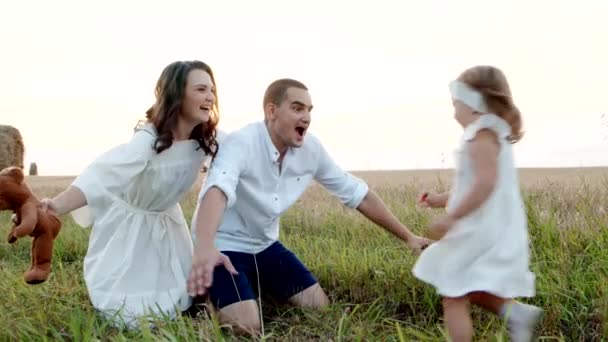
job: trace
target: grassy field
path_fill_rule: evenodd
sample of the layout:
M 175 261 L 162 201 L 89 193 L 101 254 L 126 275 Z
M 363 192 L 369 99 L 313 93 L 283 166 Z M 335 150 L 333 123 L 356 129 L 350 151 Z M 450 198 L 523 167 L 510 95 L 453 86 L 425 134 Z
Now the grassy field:
M 278 306 L 263 302 L 264 340 L 327 340 L 445 341 L 440 300 L 432 288 L 416 280 L 410 272 L 415 259 L 396 239 L 364 219 L 358 212 L 344 208 L 316 184 L 282 219 L 281 240 L 301 257 L 327 291 L 333 303 L 328 310 L 314 311 Z M 520 172 L 528 214 L 532 246 L 532 267 L 537 276 L 537 296 L 526 301 L 546 309 L 540 332 L 544 340 L 597 341 L 608 339 L 608 169 L 588 169 L 527 169 Z M 108 340 L 122 341 L 131 340 L 231 340 L 238 339 L 211 317 L 183 318 L 173 321 L 159 319 L 154 330 L 144 327 L 139 331 L 119 331 L 95 314 L 89 302 L 82 275 L 82 267 L 89 231 L 75 225 L 69 216 L 65 216 L 63 229 L 55 245 L 52 277 L 44 284 L 28 287 L 21 276 L 29 264 L 30 239 L 22 239 L 14 246 L 0 241 L 0 340 L 62 340 L 75 341 Z M 424 234 L 430 219 L 441 212 L 417 209 L 414 202 L 422 189 L 442 190 L 449 187 L 451 172 L 444 170 L 392 171 L 355 173 L 369 182 L 401 220 L 417 233 Z M 501 321 L 477 309 L 473 312 L 476 331 L 475 340 L 507 341 Z M 53 196 L 71 182 L 71 177 L 29 177 L 28 182 L 38 196 Z M 194 207 L 197 187 L 181 202 L 189 221 Z M 9 213 L 0 213 L 0 233 L 5 237 L 9 227 Z

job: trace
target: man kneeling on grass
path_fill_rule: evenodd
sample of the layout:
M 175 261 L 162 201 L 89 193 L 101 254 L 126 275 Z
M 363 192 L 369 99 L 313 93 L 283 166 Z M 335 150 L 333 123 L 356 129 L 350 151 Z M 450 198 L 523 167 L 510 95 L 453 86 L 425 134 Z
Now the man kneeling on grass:
M 201 191 L 192 224 L 196 244 L 188 284 L 190 295 L 195 296 L 208 295 L 213 305 L 218 309 L 221 322 L 253 334 L 259 334 L 261 324 L 259 312 L 255 299 L 260 291 L 279 301 L 289 301 L 297 306 L 319 308 L 330 304 L 327 296 L 313 275 L 293 253 L 278 241 L 280 215 L 295 203 L 314 178 L 344 204 L 356 209 L 373 222 L 384 228 L 405 242 L 412 251 L 418 252 L 431 241 L 413 234 L 390 212 L 380 198 L 361 180 L 342 170 L 327 153 L 318 139 L 307 133 L 311 120 L 312 101 L 305 84 L 291 79 L 280 79 L 269 85 L 263 99 L 264 121 L 252 123 L 229 135 L 222 143 L 209 171 L 209 175 Z

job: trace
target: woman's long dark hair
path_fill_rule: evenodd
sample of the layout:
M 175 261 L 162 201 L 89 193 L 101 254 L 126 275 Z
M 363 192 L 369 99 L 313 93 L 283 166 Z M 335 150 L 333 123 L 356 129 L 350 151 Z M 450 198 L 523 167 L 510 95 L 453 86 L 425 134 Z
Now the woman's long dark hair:
M 208 73 L 214 86 L 212 91 L 215 97 L 215 101 L 211 110 L 209 121 L 195 126 L 190 135 L 189 139 L 195 140 L 199 143 L 199 147 L 208 155 L 215 157 L 218 149 L 217 134 L 216 128 L 219 120 L 219 110 L 216 84 L 212 70 L 208 65 L 200 61 L 178 61 L 166 66 L 156 84 L 155 92 L 156 102 L 146 113 L 146 117 L 155 127 L 158 133 L 158 137 L 154 145 L 156 152 L 160 153 L 171 146 L 173 142 L 173 130 L 177 127 L 178 119 L 181 109 L 189 72 L 196 69 L 202 70 Z

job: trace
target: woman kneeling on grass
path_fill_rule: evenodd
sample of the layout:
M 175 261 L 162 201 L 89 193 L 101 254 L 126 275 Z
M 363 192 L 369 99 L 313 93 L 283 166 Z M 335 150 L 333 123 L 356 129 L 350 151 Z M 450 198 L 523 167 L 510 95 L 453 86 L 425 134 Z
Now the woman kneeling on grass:
M 179 202 L 194 183 L 205 160 L 215 156 L 218 146 L 216 139 L 216 127 L 218 120 L 217 94 L 212 70 L 201 61 L 173 62 L 164 69 L 155 87 L 156 103 L 147 113 L 147 123 L 136 130 L 130 142 L 111 149 L 96 160 L 63 192 L 52 199 L 43 199 L 43 206 L 61 215 L 75 211 L 73 215 L 78 224 L 92 227 L 84 263 L 84 277 L 92 305 L 108 318 L 118 318 L 113 323 L 136 327 L 138 318 L 161 313 L 172 318 L 190 307 L 191 301 L 185 286 L 190 269 L 193 248 L 191 238 Z

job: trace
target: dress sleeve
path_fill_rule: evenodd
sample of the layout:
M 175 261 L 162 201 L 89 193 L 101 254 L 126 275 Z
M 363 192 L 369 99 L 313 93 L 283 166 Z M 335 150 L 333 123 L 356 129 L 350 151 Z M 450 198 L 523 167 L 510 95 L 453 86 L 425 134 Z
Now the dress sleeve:
M 488 129 L 496 133 L 498 137 L 501 141 L 509 137 L 511 133 L 511 127 L 506 121 L 499 117 L 493 114 L 482 114 L 478 119 L 467 126 L 464 131 L 464 137 L 465 141 L 473 140 L 479 131 L 484 129 Z
M 85 194 L 87 205 L 72 212 L 72 216 L 78 225 L 85 227 L 92 225 L 94 221 L 112 202 L 114 197 L 120 197 L 134 177 L 145 170 L 149 160 L 155 153 L 153 147 L 156 140 L 156 135 L 151 127 L 145 127 L 135 132 L 131 140 L 127 143 L 116 147 L 104 153 L 92 163 L 71 183 Z

